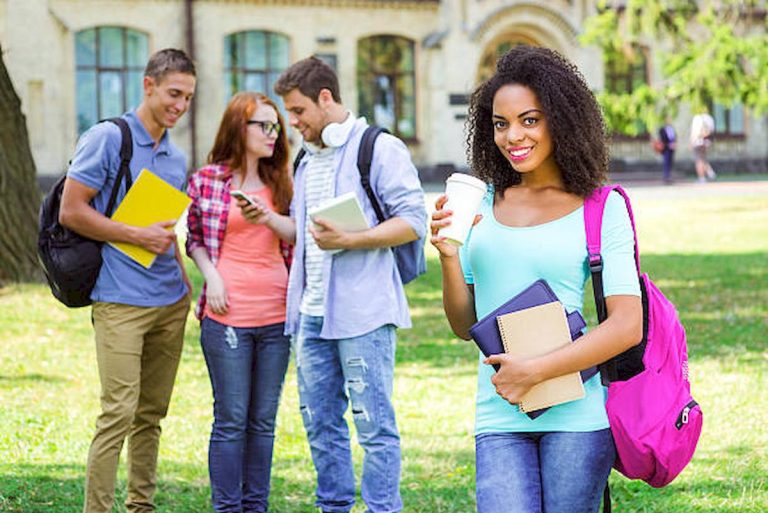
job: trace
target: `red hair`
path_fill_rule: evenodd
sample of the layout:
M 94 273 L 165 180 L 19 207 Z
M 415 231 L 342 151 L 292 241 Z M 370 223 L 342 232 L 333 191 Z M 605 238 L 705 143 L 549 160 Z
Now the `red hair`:
M 245 162 L 247 129 L 247 122 L 260 104 L 271 106 L 276 112 L 280 129 L 275 142 L 274 153 L 270 158 L 259 158 L 258 171 L 260 179 L 271 190 L 276 210 L 282 214 L 287 214 L 293 193 L 293 187 L 289 164 L 289 156 L 290 152 L 285 123 L 274 101 L 261 93 L 247 91 L 238 93 L 232 97 L 223 115 L 214 143 L 207 160 L 209 164 L 226 164 L 234 172 L 241 172 Z

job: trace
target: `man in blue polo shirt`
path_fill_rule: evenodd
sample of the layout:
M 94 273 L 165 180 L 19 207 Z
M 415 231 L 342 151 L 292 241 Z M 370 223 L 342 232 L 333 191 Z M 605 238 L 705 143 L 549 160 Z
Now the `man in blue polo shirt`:
M 166 414 L 182 349 L 184 329 L 189 309 L 190 288 L 172 228 L 175 219 L 140 228 L 113 221 L 103 215 L 120 166 L 121 132 L 113 123 L 99 123 L 85 132 L 80 139 L 65 182 L 60 211 L 60 224 L 95 240 L 131 243 L 159 255 L 148 270 L 107 243 L 102 248 L 103 265 L 91 297 L 93 301 L 92 318 L 95 332 L 97 360 L 101 385 L 101 410 L 88 456 L 84 513 L 112 512 L 118 460 L 124 441 L 128 437 L 128 474 L 127 511 L 133 513 L 154 511 L 153 497 L 156 485 L 156 469 L 161 420 Z M 183 51 L 166 48 L 154 54 L 146 66 L 143 82 L 144 94 L 142 102 L 136 109 L 123 115 L 132 133 L 133 149 L 130 169 L 134 182 L 144 167 L 181 191 L 186 177 L 186 158 L 170 141 L 167 129 L 172 128 L 189 107 L 195 89 L 196 77 L 194 64 Z M 121 188 L 118 204 L 126 192 Z

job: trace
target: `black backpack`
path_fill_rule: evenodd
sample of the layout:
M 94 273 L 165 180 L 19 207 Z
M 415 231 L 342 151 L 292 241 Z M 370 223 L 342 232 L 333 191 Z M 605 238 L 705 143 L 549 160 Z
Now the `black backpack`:
M 102 262 L 101 250 L 103 242 L 84 237 L 60 224 L 59 219 L 60 204 L 66 173 L 55 184 L 44 199 L 40 209 L 38 241 L 38 257 L 53 295 L 62 303 L 69 307 L 83 307 L 91 304 L 90 296 L 99 274 Z M 126 193 L 133 183 L 129 167 L 132 156 L 132 136 L 126 121 L 121 118 L 112 118 L 104 121 L 112 122 L 120 128 L 122 139 L 120 151 L 121 164 L 112 190 L 105 214 L 108 218 L 113 212 L 121 182 L 125 180 Z
M 368 126 L 362 136 L 358 152 L 357 166 L 359 171 L 362 185 L 376 214 L 379 223 L 385 222 L 386 218 L 370 183 L 370 171 L 372 162 L 374 146 L 377 137 L 384 132 L 389 133 L 386 129 L 375 126 Z M 426 273 L 426 262 L 424 250 L 424 238 L 419 239 L 392 248 L 402 283 L 407 284 L 422 274 Z M 295 158 L 293 167 L 295 172 L 306 152 L 302 147 Z

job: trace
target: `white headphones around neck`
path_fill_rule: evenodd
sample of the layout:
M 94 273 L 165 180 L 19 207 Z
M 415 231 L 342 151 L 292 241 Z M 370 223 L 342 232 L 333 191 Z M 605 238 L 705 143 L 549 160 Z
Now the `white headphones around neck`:
M 332 122 L 324 127 L 321 133 L 321 139 L 324 145 L 330 147 L 338 147 L 344 144 L 349 132 L 348 125 L 354 122 L 354 117 L 350 114 L 348 114 L 347 118 L 341 123 Z
M 330 123 L 321 131 L 321 138 L 324 145 L 328 147 L 337 147 L 342 145 L 345 141 L 346 132 L 342 123 Z

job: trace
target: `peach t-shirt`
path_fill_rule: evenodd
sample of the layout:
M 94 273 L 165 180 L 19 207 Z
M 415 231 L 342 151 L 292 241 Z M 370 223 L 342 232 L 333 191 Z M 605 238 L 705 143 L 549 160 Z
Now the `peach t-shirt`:
M 224 315 L 217 315 L 206 306 L 205 315 L 221 323 L 237 327 L 258 327 L 285 321 L 286 295 L 288 272 L 279 248 L 279 240 L 272 230 L 263 225 L 256 225 L 246 222 L 234 198 L 230 204 L 227 225 L 219 259 L 216 267 L 223 279 L 228 296 L 228 312 Z M 272 194 L 267 186 L 255 191 L 246 191 L 250 196 L 258 197 L 273 209 Z

